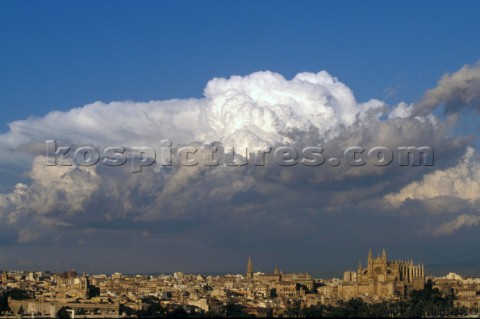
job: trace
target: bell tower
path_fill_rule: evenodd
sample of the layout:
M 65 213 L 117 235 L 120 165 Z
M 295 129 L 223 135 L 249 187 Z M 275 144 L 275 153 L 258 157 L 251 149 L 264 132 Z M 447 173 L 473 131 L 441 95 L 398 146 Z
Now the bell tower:
M 252 279 L 253 277 L 253 266 L 251 258 L 249 257 L 248 261 L 247 266 L 246 278 L 248 279 Z

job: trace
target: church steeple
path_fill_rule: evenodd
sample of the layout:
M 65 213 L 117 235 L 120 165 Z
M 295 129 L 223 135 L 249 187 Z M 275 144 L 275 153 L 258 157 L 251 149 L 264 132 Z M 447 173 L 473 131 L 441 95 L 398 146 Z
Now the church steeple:
M 251 279 L 253 278 L 253 266 L 251 258 L 249 257 L 248 261 L 247 266 L 246 278 Z
M 385 261 L 387 260 L 387 257 L 385 249 L 383 249 L 382 254 L 382 260 Z

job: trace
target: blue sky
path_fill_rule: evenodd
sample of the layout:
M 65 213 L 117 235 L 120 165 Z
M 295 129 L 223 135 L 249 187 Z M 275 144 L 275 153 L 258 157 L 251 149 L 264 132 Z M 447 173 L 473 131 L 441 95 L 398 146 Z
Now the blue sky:
M 392 257 L 421 260 L 427 263 L 480 260 L 480 255 L 473 255 L 480 225 L 480 162 L 478 155 L 480 68 L 480 3 L 476 1 L 366 1 L 142 1 L 64 2 L 4 1 L 0 5 L 0 147 L 5 150 L 0 157 L 0 264 L 10 268 L 101 271 L 199 271 L 240 270 L 249 255 L 258 269 L 268 270 L 277 264 L 284 269 L 315 271 L 354 266 L 371 249 L 387 248 Z M 436 148 L 436 167 L 401 167 L 349 169 L 343 165 L 312 170 L 303 167 L 232 170 L 147 169 L 141 175 L 106 167 L 46 168 L 43 161 L 45 139 L 57 139 L 63 143 L 136 146 L 143 142 L 155 148 L 162 137 L 170 139 L 178 146 L 197 140 L 261 146 L 267 142 L 329 145 L 335 152 L 354 143 L 367 147 L 377 146 L 428 145 Z M 443 113 L 444 104 L 451 105 L 451 114 Z
M 44 115 L 53 109 L 64 110 L 95 101 L 130 100 L 143 101 L 158 99 L 201 97 L 206 82 L 214 77 L 227 77 L 234 74 L 245 75 L 255 71 L 270 70 L 291 77 L 302 71 L 316 72 L 326 70 L 350 86 L 360 101 L 377 98 L 393 102 L 418 100 L 427 88 L 433 87 L 443 73 L 454 71 L 466 63 L 474 63 L 479 59 L 480 40 L 478 14 L 480 5 L 477 1 L 451 2 L 417 1 L 397 2 L 371 1 L 366 3 L 344 2 L 306 1 L 296 5 L 290 1 L 260 2 L 250 1 L 230 2 L 210 1 L 148 2 L 116 1 L 67 3 L 60 1 L 35 2 L 7 1 L 0 5 L 0 37 L 3 48 L 0 52 L 0 100 L 3 131 L 7 122 L 26 117 Z

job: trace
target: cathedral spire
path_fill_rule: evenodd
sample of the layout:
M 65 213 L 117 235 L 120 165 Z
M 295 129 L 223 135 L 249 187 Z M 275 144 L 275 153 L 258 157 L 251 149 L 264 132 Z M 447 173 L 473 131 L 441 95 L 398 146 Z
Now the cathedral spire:
M 370 263 L 373 259 L 372 255 L 372 251 L 370 248 L 368 256 L 368 262 Z
M 249 257 L 247 265 L 247 269 L 246 276 L 248 279 L 252 279 L 253 277 L 253 266 L 252 262 L 251 257 Z
M 383 249 L 382 254 L 382 260 L 386 261 L 387 259 L 387 257 L 385 249 Z

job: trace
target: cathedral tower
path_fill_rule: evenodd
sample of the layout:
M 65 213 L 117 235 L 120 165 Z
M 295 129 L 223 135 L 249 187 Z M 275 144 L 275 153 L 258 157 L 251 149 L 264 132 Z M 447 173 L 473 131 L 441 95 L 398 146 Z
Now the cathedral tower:
M 249 257 L 248 261 L 247 266 L 246 278 L 251 279 L 253 278 L 253 267 L 251 258 Z

